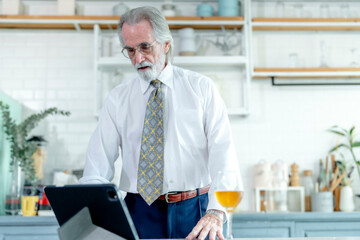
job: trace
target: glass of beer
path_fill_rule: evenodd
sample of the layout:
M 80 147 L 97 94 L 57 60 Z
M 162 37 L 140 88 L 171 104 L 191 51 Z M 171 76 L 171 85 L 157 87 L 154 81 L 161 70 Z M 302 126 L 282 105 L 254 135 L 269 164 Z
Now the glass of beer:
M 219 203 L 226 209 L 227 213 L 227 234 L 226 239 L 229 240 L 233 239 L 232 232 L 232 214 L 242 199 L 243 197 L 243 192 L 241 183 L 239 178 L 239 174 L 235 171 L 228 170 L 224 171 L 218 171 L 214 184 L 214 189 L 216 198 Z

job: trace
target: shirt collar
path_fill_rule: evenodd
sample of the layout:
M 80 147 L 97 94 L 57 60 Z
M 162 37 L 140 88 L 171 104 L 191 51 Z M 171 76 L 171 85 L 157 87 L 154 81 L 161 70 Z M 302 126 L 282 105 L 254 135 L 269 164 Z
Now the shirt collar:
M 173 68 L 171 63 L 167 63 L 166 67 L 163 69 L 158 78 L 161 82 L 170 88 L 173 88 Z M 147 81 L 139 77 L 141 90 L 143 94 L 146 92 L 150 85 L 150 82 Z

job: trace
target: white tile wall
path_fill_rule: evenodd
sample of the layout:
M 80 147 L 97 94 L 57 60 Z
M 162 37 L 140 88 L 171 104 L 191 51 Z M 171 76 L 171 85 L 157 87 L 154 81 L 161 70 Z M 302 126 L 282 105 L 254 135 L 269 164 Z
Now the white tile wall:
M 96 125 L 96 120 L 93 115 L 94 109 L 90 103 L 93 101 L 93 39 L 92 32 L 78 33 L 74 31 L 18 31 L 5 31 L 0 33 L 0 83 L 1 89 L 33 111 L 39 111 L 49 107 L 57 107 L 72 112 L 71 117 L 53 116 L 46 119 L 46 124 L 42 124 L 32 133 L 44 135 L 49 142 L 47 162 L 45 166 L 45 182 L 51 183 L 50 177 L 53 169 L 71 169 L 83 167 L 86 149 L 89 138 Z
M 34 111 L 39 111 L 47 107 L 57 107 L 73 112 L 70 117 L 52 116 L 45 121 L 32 133 L 44 135 L 49 142 L 48 149 L 48 158 L 45 166 L 46 180 L 50 181 L 52 169 L 75 169 L 84 167 L 85 153 L 89 138 L 96 125 L 96 120 L 93 115 L 95 102 L 93 88 L 93 32 L 55 31 L 1 30 L 0 35 L 0 89 L 15 98 Z M 360 112 L 357 104 L 360 100 L 360 86 L 347 86 L 271 87 L 269 80 L 253 80 L 251 85 L 250 102 L 250 116 L 245 118 L 231 118 L 233 134 L 246 191 L 245 197 L 240 207 L 243 210 L 254 210 L 252 170 L 253 165 L 261 159 L 272 162 L 281 159 L 290 165 L 294 162 L 300 165 L 300 170 L 311 169 L 317 172 L 319 158 L 324 158 L 328 150 L 336 141 L 335 137 L 325 131 L 335 123 L 345 127 L 355 125 L 359 126 Z M 298 51 L 305 67 L 319 64 L 319 43 L 323 38 L 329 44 L 331 61 L 335 66 L 345 66 L 349 60 L 349 49 L 360 40 L 356 32 L 346 33 L 310 33 L 299 32 L 289 35 L 267 32 L 266 34 L 254 33 L 254 62 L 256 66 L 276 67 L 287 66 L 289 51 Z M 34 12 L 47 8 L 53 12 L 53 6 L 39 6 Z

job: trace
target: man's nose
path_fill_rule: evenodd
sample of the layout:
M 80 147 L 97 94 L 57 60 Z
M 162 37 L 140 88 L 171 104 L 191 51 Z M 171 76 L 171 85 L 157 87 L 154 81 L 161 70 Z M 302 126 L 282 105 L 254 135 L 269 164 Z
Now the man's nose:
M 144 58 L 145 59 L 143 54 L 137 50 L 136 50 L 135 54 L 135 58 L 134 56 L 136 63 L 140 63 L 143 62 Z

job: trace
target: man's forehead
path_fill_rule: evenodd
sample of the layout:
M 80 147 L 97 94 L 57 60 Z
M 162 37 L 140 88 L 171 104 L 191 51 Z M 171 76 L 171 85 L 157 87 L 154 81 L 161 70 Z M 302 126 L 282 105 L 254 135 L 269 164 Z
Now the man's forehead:
M 143 42 L 151 42 L 155 40 L 155 38 L 153 34 L 153 30 L 152 26 L 149 21 L 144 19 L 139 22 L 140 23 L 132 24 L 124 23 L 123 27 L 122 28 L 122 33 L 125 45 L 131 46 L 132 45 L 137 45 Z

